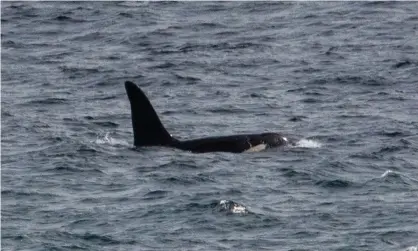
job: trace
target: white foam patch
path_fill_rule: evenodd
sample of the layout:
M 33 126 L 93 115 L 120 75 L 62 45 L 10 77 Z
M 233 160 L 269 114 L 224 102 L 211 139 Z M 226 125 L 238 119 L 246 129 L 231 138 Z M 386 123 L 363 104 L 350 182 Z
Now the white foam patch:
M 302 139 L 295 143 L 295 147 L 308 148 L 319 148 L 323 145 L 320 142 L 312 140 L 306 139 Z
M 247 211 L 245 207 L 240 205 L 238 205 L 234 206 L 231 210 L 232 213 L 238 214 L 242 214 L 247 213 Z
M 406 247 L 405 251 L 418 251 L 418 246 L 412 246 L 407 248 Z
M 266 149 L 267 145 L 268 144 L 261 144 L 257 145 L 253 147 L 252 147 L 245 151 L 246 152 L 259 152 Z
M 98 137 L 95 142 L 97 144 L 102 144 L 113 145 L 111 146 L 117 145 L 130 146 L 130 144 L 126 141 L 112 138 L 112 137 L 108 135 L 110 134 L 108 131 L 104 137 Z
M 222 206 L 225 206 L 228 201 L 226 200 L 222 200 L 218 203 Z
M 221 200 L 219 203 L 221 207 L 225 210 L 227 210 L 232 213 L 237 214 L 244 214 L 248 213 L 248 211 L 246 207 L 244 206 L 231 201 L 225 200 Z

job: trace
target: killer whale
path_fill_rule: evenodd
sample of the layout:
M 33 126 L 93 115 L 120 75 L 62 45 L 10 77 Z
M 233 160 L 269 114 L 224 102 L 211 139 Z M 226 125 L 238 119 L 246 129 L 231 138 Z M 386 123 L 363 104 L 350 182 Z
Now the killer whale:
M 131 115 L 135 147 L 150 146 L 163 146 L 175 148 L 196 153 L 217 152 L 226 152 L 237 153 L 263 150 L 267 148 L 282 146 L 288 144 L 287 138 L 278 133 L 244 134 L 225 136 L 211 137 L 181 141 L 171 136 L 161 122 L 151 103 L 145 94 L 137 85 L 130 81 L 125 81 L 125 87 L 131 108 Z

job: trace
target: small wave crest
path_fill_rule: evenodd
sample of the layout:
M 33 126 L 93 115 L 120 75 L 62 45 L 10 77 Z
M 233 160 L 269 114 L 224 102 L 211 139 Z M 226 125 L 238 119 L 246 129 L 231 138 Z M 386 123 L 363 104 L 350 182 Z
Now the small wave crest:
M 394 171 L 390 170 L 387 170 L 379 177 L 382 178 L 383 178 L 387 176 Z
M 418 246 L 412 246 L 407 248 L 403 251 L 418 251 Z
M 109 132 L 107 132 L 104 137 L 98 136 L 95 142 L 97 144 L 105 144 L 115 146 L 119 145 L 120 146 L 130 146 L 130 144 L 126 141 L 118 139 L 111 137 Z
M 398 171 L 387 170 L 377 179 L 372 179 L 375 180 L 382 180 L 386 182 L 403 184 L 406 185 L 412 185 L 416 186 L 418 184 L 418 180 L 411 176 L 410 174 L 398 172 Z
M 307 148 L 319 148 L 323 145 L 319 142 L 314 140 L 306 139 L 302 139 L 298 141 L 294 144 L 294 147 Z

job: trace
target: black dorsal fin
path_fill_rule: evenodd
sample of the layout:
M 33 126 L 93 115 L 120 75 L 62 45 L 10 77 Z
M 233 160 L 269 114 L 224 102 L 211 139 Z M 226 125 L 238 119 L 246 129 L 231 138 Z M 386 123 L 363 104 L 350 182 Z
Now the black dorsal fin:
M 125 81 L 125 88 L 130 102 L 131 108 L 131 112 L 132 122 L 134 137 L 134 146 L 147 146 L 168 145 L 172 142 L 172 138 L 162 124 L 158 116 L 149 100 L 143 92 L 137 85 L 129 81 Z

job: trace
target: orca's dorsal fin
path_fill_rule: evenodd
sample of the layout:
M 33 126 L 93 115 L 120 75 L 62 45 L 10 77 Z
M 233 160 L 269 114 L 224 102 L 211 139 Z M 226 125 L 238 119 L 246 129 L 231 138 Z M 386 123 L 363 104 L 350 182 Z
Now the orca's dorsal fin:
M 132 82 L 126 80 L 125 84 L 125 88 L 130 102 L 131 108 L 131 112 L 132 122 L 134 137 L 134 146 L 149 146 L 168 145 L 173 141 L 171 136 L 164 127 L 159 118 L 148 98 L 138 86 Z

